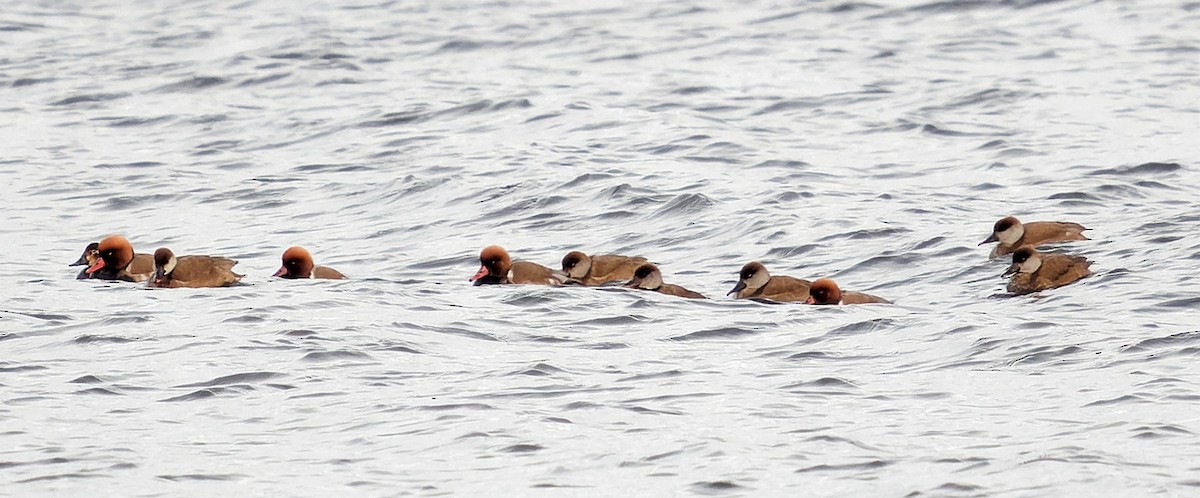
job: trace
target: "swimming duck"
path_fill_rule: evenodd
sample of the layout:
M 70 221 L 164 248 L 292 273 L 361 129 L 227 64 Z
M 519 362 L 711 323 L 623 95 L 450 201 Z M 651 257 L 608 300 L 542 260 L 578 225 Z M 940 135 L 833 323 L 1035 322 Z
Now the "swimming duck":
M 994 242 L 1000 242 L 990 255 L 991 259 L 1008 254 L 1025 245 L 1037 246 L 1054 242 L 1084 240 L 1090 240 L 1081 233 L 1087 229 L 1078 223 L 1064 222 L 1037 222 L 1023 223 L 1013 216 L 1007 216 L 997 221 L 994 225 L 992 234 L 977 245 L 982 245 Z

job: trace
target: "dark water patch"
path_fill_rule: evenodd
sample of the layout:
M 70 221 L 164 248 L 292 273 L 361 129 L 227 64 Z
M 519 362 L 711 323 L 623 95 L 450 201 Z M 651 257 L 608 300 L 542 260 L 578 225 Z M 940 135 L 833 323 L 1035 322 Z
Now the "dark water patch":
M 524 121 L 524 124 L 528 124 L 533 122 L 559 117 L 564 115 L 560 112 L 550 112 L 548 113 L 542 114 L 529 118 Z
M 102 121 L 107 122 L 107 126 L 117 128 L 138 127 L 152 125 L 172 120 L 176 117 L 173 115 L 166 115 L 148 118 L 122 117 L 116 117 L 94 118 L 95 121 Z
M 621 406 L 622 409 L 639 414 L 652 415 L 668 415 L 679 416 L 684 415 L 684 412 L 677 410 L 654 409 L 636 405 L 631 405 L 627 406 Z
M 375 168 L 359 164 L 306 164 L 292 168 L 293 171 L 304 173 L 350 173 L 374 171 Z
M 124 98 L 130 95 L 124 92 L 118 92 L 114 93 L 105 93 L 83 94 L 67 97 L 49 104 L 56 107 L 73 106 L 79 104 L 84 104 L 105 102 Z
M 773 247 L 767 251 L 767 255 L 782 259 L 803 255 L 823 246 L 819 244 L 804 244 L 806 245 L 794 246 Z
M 692 214 L 702 212 L 713 206 L 714 202 L 704 194 L 694 193 L 677 195 L 656 211 L 653 215 L 658 216 Z
M 654 380 L 668 378 L 675 378 L 685 375 L 681 370 L 674 369 L 672 370 L 643 374 L 639 374 L 621 378 L 616 380 L 616 382 L 637 382 L 649 380 Z
M 1156 439 L 1168 437 L 1178 437 L 1182 436 L 1193 435 L 1193 432 L 1173 424 L 1164 424 L 1155 426 L 1140 426 L 1129 430 L 1135 433 L 1132 437 L 1138 439 Z
M 1137 353 L 1155 350 L 1170 347 L 1175 347 L 1187 345 L 1195 345 L 1200 346 L 1200 331 L 1189 331 L 1156 338 L 1147 339 L 1121 349 L 1120 352 L 1127 353 Z
M 758 334 L 762 331 L 733 327 L 721 327 L 723 328 L 710 329 L 693 332 L 687 334 L 671 337 L 670 340 L 683 342 L 697 340 L 722 339 L 734 339 Z
M 589 172 L 577 176 L 571 180 L 559 186 L 560 189 L 572 189 L 584 185 L 612 179 L 617 175 L 610 173 L 605 173 Z
M 536 444 L 517 444 L 508 446 L 500 449 L 499 451 L 506 453 L 528 453 L 537 452 L 546 449 L 544 446 Z
M 1033 364 L 1047 363 L 1054 361 L 1066 361 L 1067 358 L 1078 354 L 1085 351 L 1085 350 L 1077 346 L 1068 346 L 1060 348 L 1056 348 L 1048 346 L 1034 347 L 1032 352 L 1019 352 L 1014 354 L 1018 357 L 1009 362 L 1010 366 L 1024 363 Z
M 208 381 L 174 386 L 174 388 L 182 388 L 205 387 L 220 386 L 234 384 L 239 384 L 254 383 L 278 377 L 284 376 L 285 374 L 275 372 L 263 371 L 258 372 L 248 372 L 218 377 Z
M 1183 165 L 1176 163 L 1168 163 L 1150 162 L 1134 166 L 1101 169 L 1090 172 L 1089 175 L 1111 175 L 1126 176 L 1151 175 L 1173 173 L 1177 172 L 1183 169 Z
M 640 324 L 650 320 L 648 316 L 633 314 L 627 315 L 617 315 L 600 317 L 583 320 L 571 323 L 574 325 L 579 326 L 608 326 L 631 325 Z
M 911 229 L 892 227 L 884 227 L 886 228 L 864 229 L 827 236 L 818 240 L 824 242 L 832 240 L 869 240 L 898 238 L 903 234 L 910 233 Z
M 800 98 L 780 101 L 762 108 L 752 113 L 753 116 L 758 116 L 796 110 L 809 110 L 828 105 L 826 100 L 818 98 Z
M 89 395 L 101 395 L 120 396 L 124 394 L 108 389 L 100 387 L 94 387 L 86 389 L 83 390 L 75 391 L 74 394 Z
M 261 85 L 281 80 L 290 76 L 294 73 L 291 72 L 284 71 L 269 74 L 262 76 L 244 79 L 238 82 L 236 86 L 239 88 L 243 88 Z
M 1105 407 L 1117 405 L 1140 404 L 1151 403 L 1140 395 L 1132 394 L 1109 399 L 1095 401 L 1082 405 L 1085 407 Z
M 227 82 L 225 78 L 210 76 L 195 76 L 173 83 L 161 86 L 152 91 L 159 93 L 169 93 L 184 92 L 202 90 L 221 85 Z
M 588 343 L 577 346 L 582 349 L 603 350 L 609 350 L 626 349 L 630 347 L 629 344 L 616 342 L 599 342 L 595 343 Z
M 251 476 L 243 474 L 202 474 L 194 473 L 192 474 L 163 474 L 155 476 L 159 479 L 175 482 L 200 481 L 233 481 L 245 479 Z
M 370 355 L 361 352 L 349 351 L 316 351 L 308 353 L 301 358 L 301 361 L 322 362 L 340 360 L 364 360 L 373 359 Z
M 77 344 L 123 344 L 137 341 L 140 339 L 132 339 L 124 337 L 87 334 L 75 337 L 72 341 Z
M 14 482 L 21 483 L 31 483 L 49 481 L 54 481 L 62 479 L 68 480 L 81 479 L 85 479 L 106 478 L 111 476 L 99 474 L 73 473 L 64 473 L 66 474 L 61 474 L 41 476 L 19 480 Z
M 847 472 L 870 471 L 886 467 L 893 464 L 894 462 L 879 460 L 873 460 L 861 463 L 839 464 L 824 464 L 803 468 L 794 472 L 798 473 L 829 472 Z
M 1181 189 L 1175 186 L 1165 184 L 1155 181 L 1145 180 L 1134 182 L 1135 186 L 1149 189 L 1162 190 L 1180 191 Z
M 936 491 L 954 493 L 978 493 L 984 490 L 984 488 L 979 486 L 952 482 L 947 482 L 935 488 Z
M 49 77 L 45 78 L 18 78 L 13 80 L 11 84 L 12 88 L 17 88 L 55 82 L 58 78 Z
M 222 320 L 221 323 L 236 323 L 247 324 L 262 323 L 267 321 L 266 317 L 257 315 L 239 315 Z
M 1176 308 L 1195 309 L 1200 306 L 1200 297 L 1195 297 L 1191 298 L 1187 298 L 1165 301 L 1154 305 L 1154 307 L 1165 308 Z
M 96 164 L 93 168 L 102 169 L 126 168 L 131 169 L 139 169 L 159 167 L 164 165 L 164 163 L 151 161 L 136 161 L 138 162 L 122 163 L 106 163 Z
M 879 269 L 886 269 L 903 270 L 915 267 L 926 260 L 927 256 L 919 253 L 905 253 L 876 256 L 850 266 L 843 273 L 850 273 L 870 270 L 873 271 L 882 271 Z
M 15 366 L 0 366 L 0 373 L 6 373 L 23 372 L 45 370 L 49 368 L 45 366 L 39 365 L 17 365 Z
M 839 389 L 857 390 L 858 386 L 849 381 L 834 377 L 824 377 L 810 381 L 803 381 L 789 384 L 781 387 L 781 389 L 809 389 L 813 388 L 830 389 Z
M 97 376 L 93 375 L 85 375 L 72 380 L 68 383 L 89 384 L 106 383 L 108 381 Z
M 839 336 L 854 335 L 898 328 L 900 323 L 894 319 L 886 318 L 876 318 L 868 320 L 852 323 L 835 328 L 826 333 L 827 336 Z
M 1083 192 L 1064 192 L 1062 193 L 1055 193 L 1048 197 L 1049 200 L 1076 200 L 1099 201 L 1099 198 L 1090 194 Z
M 996 88 L 991 88 L 984 90 L 975 92 L 960 98 L 947 102 L 945 106 L 949 108 L 959 108 L 977 105 L 981 105 L 988 107 L 999 105 L 1008 106 L 1021 101 L 1033 98 L 1039 98 L 1040 94 L 1033 94 L 1026 92 Z
M 766 168 L 792 170 L 806 170 L 812 168 L 811 164 L 803 161 L 795 160 L 782 160 L 774 159 L 772 160 L 765 160 L 748 167 L 758 169 Z
M 74 460 L 61 457 L 54 457 L 42 459 L 22 462 L 8 461 L 0 461 L 0 469 L 36 465 L 54 465 L 74 462 Z
M 103 209 L 120 210 L 130 209 L 150 205 L 158 205 L 171 204 L 182 196 L 172 194 L 148 194 L 137 196 L 118 196 L 110 197 L 104 204 Z
M 730 481 L 721 480 L 723 481 L 699 481 L 691 484 L 691 489 L 698 494 L 708 496 L 719 495 L 730 492 L 739 492 L 747 489 Z
M 218 388 L 210 388 L 202 389 L 178 396 L 159 400 L 161 402 L 180 402 L 201 400 L 214 397 L 220 394 L 230 392 L 229 389 L 217 387 Z
M 717 91 L 718 88 L 710 86 L 688 86 L 674 89 L 670 91 L 670 94 L 677 95 L 695 95 Z
M 483 403 L 458 403 L 454 404 L 425 405 L 417 407 L 418 410 L 439 412 L 444 411 L 475 410 L 474 411 L 493 410 L 497 407 Z
M 507 375 L 519 375 L 543 377 L 546 376 L 552 376 L 567 373 L 566 371 L 548 363 L 538 363 L 527 368 L 516 371 Z

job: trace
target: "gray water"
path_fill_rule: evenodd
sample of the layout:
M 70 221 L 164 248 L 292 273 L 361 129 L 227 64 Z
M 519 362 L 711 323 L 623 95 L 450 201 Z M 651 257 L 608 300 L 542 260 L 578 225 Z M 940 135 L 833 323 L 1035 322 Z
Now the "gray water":
M 264 495 L 471 496 L 1179 496 L 1200 494 L 1200 240 L 1200 173 L 1200 2 L 975 1 L 815 2 L 134 2 L 2 2 L 0 14 L 0 494 L 102 496 Z M 696 302 L 624 289 L 469 286 L 480 248 L 502 244 L 517 258 L 553 265 L 569 250 L 643 255 L 660 264 L 666 279 L 714 298 Z M 1032 297 L 1006 297 L 1002 263 L 976 244 L 1006 215 L 1085 223 L 1093 240 L 1055 247 L 1094 260 L 1092 278 Z M 246 284 L 235 288 L 152 290 L 137 285 L 74 280 L 73 262 L 88 241 L 124 233 L 138 250 L 233 256 Z M 730 300 L 735 271 L 759 259 L 776 275 L 836 278 L 845 287 L 893 299 L 893 306 L 811 307 Z M 308 282 L 270 279 L 283 249 L 298 243 L 352 279 Z

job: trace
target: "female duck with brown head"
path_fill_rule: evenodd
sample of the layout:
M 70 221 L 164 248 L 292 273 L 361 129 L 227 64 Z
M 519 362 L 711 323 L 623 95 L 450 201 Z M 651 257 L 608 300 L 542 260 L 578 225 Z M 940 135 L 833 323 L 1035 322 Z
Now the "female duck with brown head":
M 137 282 L 147 281 L 154 268 L 151 268 L 147 272 L 144 263 L 134 266 L 135 256 L 133 248 L 129 241 L 120 235 L 112 235 L 100 241 L 96 246 L 95 259 L 90 259 L 91 264 L 78 278 L 93 278 L 105 280 Z M 83 259 L 89 259 L 86 251 Z
M 1006 289 L 1010 292 L 1017 295 L 1027 294 L 1066 285 L 1091 275 L 1090 266 L 1091 262 L 1083 257 L 1060 254 L 1040 253 L 1030 246 L 1020 248 L 1013 253 L 1012 264 L 1003 276 L 1013 275 Z
M 512 261 L 506 250 L 499 246 L 493 245 L 484 248 L 480 254 L 481 267 L 477 273 L 469 279 L 474 285 L 497 284 L 524 284 L 561 285 L 566 280 L 566 276 L 547 267 L 527 261 Z
M 571 280 L 586 286 L 594 286 L 612 282 L 624 282 L 630 280 L 638 267 L 648 261 L 642 257 L 632 257 L 617 255 L 606 255 L 590 256 L 580 251 L 570 251 L 562 260 L 562 270 Z
M 993 259 L 1013 252 L 1019 248 L 1026 245 L 1036 246 L 1056 242 L 1082 240 L 1090 240 L 1081 233 L 1087 229 L 1078 223 L 1064 222 L 1032 222 L 1024 224 L 1011 215 L 997 221 L 994 225 L 992 234 L 978 245 L 982 245 L 994 242 L 999 242 L 998 246 L 993 250 L 989 257 Z
M 189 287 L 193 288 L 230 286 L 236 284 L 242 276 L 230 270 L 238 262 L 229 258 L 208 256 L 183 256 L 177 258 L 169 248 L 160 248 L 154 253 L 155 273 L 148 283 L 148 287 L 173 288 Z
M 290 279 L 310 278 L 317 279 L 345 279 L 344 275 L 331 267 L 323 266 L 316 266 L 310 253 L 301 246 L 293 246 L 284 251 L 282 258 L 282 267 L 272 276 Z
M 874 303 L 890 304 L 891 302 L 885 299 L 865 293 L 849 291 L 842 291 L 832 279 L 822 278 L 813 282 L 809 290 L 810 295 L 805 304 L 829 305 L 869 304 Z
M 644 263 L 635 270 L 634 277 L 624 287 L 653 291 L 684 298 L 705 299 L 703 295 L 680 286 L 676 285 L 663 283 L 662 275 L 658 267 L 651 263 Z
M 805 302 L 809 297 L 809 290 L 812 283 L 807 280 L 786 276 L 772 276 L 760 262 L 754 261 L 743 266 L 739 273 L 739 281 L 728 294 L 738 299 L 765 299 L 780 302 Z

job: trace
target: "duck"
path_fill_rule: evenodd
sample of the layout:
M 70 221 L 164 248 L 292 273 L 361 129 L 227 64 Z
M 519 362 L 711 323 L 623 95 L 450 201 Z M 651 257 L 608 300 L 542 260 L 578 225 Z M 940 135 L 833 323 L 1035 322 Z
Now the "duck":
M 778 302 L 796 302 L 803 303 L 809 298 L 811 282 L 807 280 L 788 276 L 772 276 L 761 262 L 753 261 L 744 265 L 739 272 L 739 280 L 727 295 L 734 295 L 735 299 L 765 299 Z
M 178 257 L 167 247 L 156 249 L 154 255 L 155 271 L 147 286 L 157 288 L 179 288 L 186 287 L 193 288 L 224 287 L 236 284 L 243 276 L 233 272 L 232 268 L 238 261 L 229 258 L 198 255 L 191 255 Z
M 68 266 L 84 266 L 77 276 L 77 279 L 87 279 L 93 277 L 87 273 L 87 269 L 94 264 L 99 258 L 99 242 L 91 242 L 85 249 L 78 260 Z M 153 272 L 153 255 L 142 253 L 135 253 L 129 268 L 130 274 L 149 274 Z
M 344 279 L 345 277 L 342 273 L 330 267 L 315 265 L 312 256 L 305 248 L 298 246 L 292 246 L 282 253 L 282 267 L 272 276 L 290 279 L 310 278 L 315 279 Z
M 512 261 L 510 255 L 502 246 L 493 245 L 484 248 L 480 254 L 481 267 L 477 273 L 469 279 L 476 286 L 488 284 L 525 284 L 548 285 L 562 285 L 567 279 L 566 275 L 539 264 L 526 261 Z
M 1084 257 L 1053 253 L 1039 253 L 1033 246 L 1024 246 L 1013 252 L 1012 264 L 1002 276 L 1012 276 L 1006 290 L 1015 295 L 1023 295 L 1068 285 L 1093 274 L 1090 269 L 1091 262 Z
M 138 258 L 130 242 L 124 237 L 120 235 L 110 235 L 95 244 L 94 253 L 91 243 L 80 258 L 89 266 L 76 277 L 80 279 L 97 279 L 113 281 L 142 282 L 147 280 L 153 272 L 153 260 L 148 268 L 145 262 L 145 258 Z
M 841 305 L 877 303 L 884 304 L 891 304 L 891 301 L 869 294 L 851 291 L 842 291 L 833 279 L 827 278 L 820 278 L 813 282 L 809 290 L 810 296 L 804 303 L 814 305 Z
M 698 299 L 706 299 L 702 294 L 689 290 L 681 286 L 663 283 L 662 275 L 658 267 L 652 263 L 644 263 L 635 270 L 633 278 L 625 284 L 625 287 L 630 288 L 653 291 L 664 294 L 687 298 Z
M 624 282 L 633 278 L 634 273 L 640 265 L 647 262 L 646 258 L 638 256 L 633 257 L 618 255 L 607 255 L 589 256 L 585 253 L 580 251 L 571 251 L 562 258 L 562 271 L 574 282 L 587 286 L 595 286 L 613 282 Z
M 999 242 L 988 258 L 993 259 L 1012 253 L 1017 249 L 1025 245 L 1038 246 L 1055 242 L 1086 240 L 1091 240 L 1081 233 L 1087 229 L 1081 224 L 1070 222 L 1037 222 L 1023 223 L 1013 216 L 1006 216 L 995 223 L 991 235 L 977 245 L 982 245 L 994 242 Z

